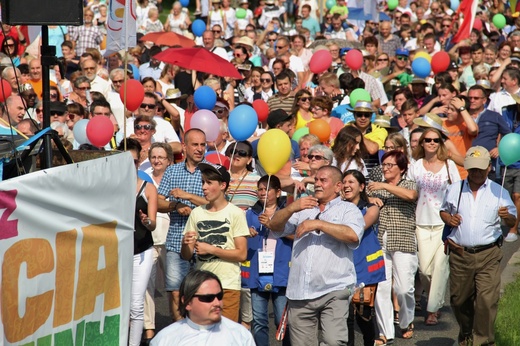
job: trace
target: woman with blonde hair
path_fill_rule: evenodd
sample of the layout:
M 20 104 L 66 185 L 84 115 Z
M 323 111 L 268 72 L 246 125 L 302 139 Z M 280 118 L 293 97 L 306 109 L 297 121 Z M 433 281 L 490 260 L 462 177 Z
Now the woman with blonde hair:
M 358 170 L 363 173 L 364 177 L 368 175 L 368 171 L 362 158 L 362 152 L 366 151 L 363 142 L 362 134 L 358 129 L 353 126 L 344 126 L 339 132 L 331 148 L 334 155 L 334 157 L 331 165 L 339 168 L 343 172 L 352 169 Z
M 461 180 L 456 164 L 450 159 L 441 132 L 433 128 L 428 128 L 423 132 L 418 145 L 413 152 L 413 157 L 417 160 L 409 167 L 408 178 L 416 183 L 419 196 L 416 209 L 416 235 L 418 243 L 418 249 L 419 267 L 425 279 L 424 286 L 428 294 L 427 315 L 425 324 L 429 326 L 436 325 L 440 316 L 439 309 L 443 306 L 449 274 L 448 256 L 444 255 L 444 245 L 442 239 L 444 224 L 439 214 L 448 186 Z

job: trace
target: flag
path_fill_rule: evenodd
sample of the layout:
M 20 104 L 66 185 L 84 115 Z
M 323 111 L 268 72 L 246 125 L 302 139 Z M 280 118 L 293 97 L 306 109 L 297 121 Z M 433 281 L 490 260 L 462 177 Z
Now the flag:
M 453 43 L 457 43 L 462 40 L 469 38 L 472 29 L 475 21 L 478 4 L 478 0 L 463 0 L 458 9 L 457 10 L 457 14 L 462 14 L 463 18 L 463 21 L 459 28 L 458 32 L 454 36 L 452 40 Z
M 136 45 L 136 0 L 114 0 L 110 2 L 108 14 L 107 29 L 107 46 L 105 56 L 108 56 L 123 49 L 125 50 Z

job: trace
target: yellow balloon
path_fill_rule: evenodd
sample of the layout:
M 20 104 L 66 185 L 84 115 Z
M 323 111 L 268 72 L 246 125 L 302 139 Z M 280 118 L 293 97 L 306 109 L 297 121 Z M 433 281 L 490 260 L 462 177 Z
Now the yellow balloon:
M 431 63 L 432 57 L 425 51 L 419 51 L 421 52 L 417 52 L 414 56 L 414 60 L 416 58 L 422 57 L 426 59 Z
M 291 152 L 291 143 L 288 135 L 283 131 L 279 129 L 270 129 L 260 137 L 257 148 L 258 155 L 260 162 L 266 173 L 270 175 L 275 174 L 288 162 Z

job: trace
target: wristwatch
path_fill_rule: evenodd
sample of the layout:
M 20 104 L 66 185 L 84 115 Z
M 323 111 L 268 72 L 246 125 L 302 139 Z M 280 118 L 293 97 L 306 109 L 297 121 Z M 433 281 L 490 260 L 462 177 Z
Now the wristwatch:
M 465 110 L 466 110 L 465 106 L 460 106 L 462 107 L 458 108 L 458 111 L 461 112 Z
M 146 226 L 150 226 L 152 223 L 152 222 L 149 218 L 146 223 Z

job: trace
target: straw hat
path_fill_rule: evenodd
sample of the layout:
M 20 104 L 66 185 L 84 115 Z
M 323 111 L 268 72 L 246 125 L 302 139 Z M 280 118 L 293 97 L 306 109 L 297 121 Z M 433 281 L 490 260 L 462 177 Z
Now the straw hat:
M 167 89 L 165 94 L 165 98 L 168 102 L 173 101 L 177 99 L 185 99 L 189 96 L 186 94 L 182 94 L 180 90 L 181 89 L 175 88 L 169 88 L 171 89 Z
M 391 119 L 389 116 L 381 115 L 377 115 L 374 121 L 373 120 L 373 124 L 375 124 L 390 131 L 396 130 L 394 131 L 399 131 L 399 128 L 391 125 Z
M 372 106 L 370 102 L 362 101 L 358 101 L 355 105 L 353 112 L 362 112 L 373 113 L 373 111 Z
M 447 136 L 447 132 L 445 128 L 444 130 L 443 124 L 443 120 L 437 115 L 433 113 L 426 113 L 423 117 L 417 118 L 413 120 L 414 124 L 415 124 L 421 127 L 432 128 L 434 128 L 440 131 Z
M 243 45 L 250 47 L 252 50 L 254 47 L 254 43 L 252 39 L 246 36 L 242 36 L 244 37 L 240 37 L 236 44 Z

